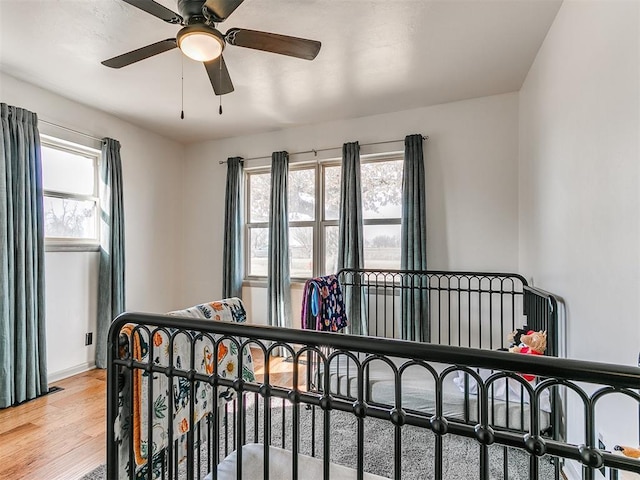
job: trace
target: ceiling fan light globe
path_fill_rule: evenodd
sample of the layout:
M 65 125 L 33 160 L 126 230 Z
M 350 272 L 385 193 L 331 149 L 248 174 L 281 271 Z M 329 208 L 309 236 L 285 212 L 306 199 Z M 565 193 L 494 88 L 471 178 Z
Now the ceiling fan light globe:
M 218 58 L 222 53 L 224 45 L 223 40 L 213 33 L 206 30 L 193 30 L 180 33 L 177 38 L 178 45 L 180 49 L 185 55 L 194 60 L 202 62 L 207 62 Z

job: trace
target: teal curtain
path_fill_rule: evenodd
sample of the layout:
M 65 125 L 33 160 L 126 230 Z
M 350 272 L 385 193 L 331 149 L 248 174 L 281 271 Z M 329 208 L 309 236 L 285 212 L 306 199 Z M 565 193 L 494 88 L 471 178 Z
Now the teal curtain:
M 227 159 L 227 169 L 225 203 L 224 243 L 223 252 L 223 287 L 222 298 L 242 297 L 242 279 L 243 275 L 242 254 L 242 238 L 243 210 L 242 206 L 243 170 L 242 157 L 233 157 Z
M 96 367 L 101 368 L 106 368 L 107 347 L 107 336 L 110 325 L 114 318 L 125 310 L 125 251 L 123 189 L 120 144 L 116 139 L 103 138 L 100 168 L 100 228 L 101 238 L 98 289 L 98 305 L 96 347 Z
M 288 229 L 288 172 L 289 156 L 286 151 L 272 153 L 269 225 L 268 274 L 267 284 L 268 306 L 268 317 L 270 326 L 291 327 L 290 273 Z
M 357 142 L 343 144 L 342 155 L 339 222 L 338 257 L 337 263 L 338 269 L 346 268 L 359 269 L 364 267 L 363 254 L 363 232 L 360 159 L 359 146 Z M 362 287 L 356 283 L 354 286 L 345 286 L 343 293 L 348 322 L 348 331 L 353 334 L 367 335 L 367 323 L 363 306 Z
M 46 344 L 44 285 L 44 214 L 40 141 L 36 114 L 23 109 L 0 103 L 0 122 L 1 126 L 0 145 L 0 248 L 0 408 L 5 408 L 47 393 Z
M 423 271 L 427 269 L 426 240 L 426 202 L 425 173 L 423 153 L 423 137 L 418 134 L 406 136 L 403 170 L 402 198 L 401 241 L 401 269 Z M 425 342 L 430 341 L 429 298 L 428 287 L 428 279 L 426 274 L 417 274 L 404 277 L 405 287 L 411 287 L 402 289 L 401 302 L 401 319 L 402 339 Z

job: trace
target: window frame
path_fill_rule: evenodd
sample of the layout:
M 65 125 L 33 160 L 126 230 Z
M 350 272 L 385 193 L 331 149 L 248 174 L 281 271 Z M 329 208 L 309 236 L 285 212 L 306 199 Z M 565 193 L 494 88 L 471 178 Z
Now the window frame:
M 268 232 L 269 225 L 269 221 L 253 222 L 250 221 L 251 215 L 251 194 L 250 181 L 251 175 L 267 174 L 271 173 L 271 167 L 257 167 L 259 168 L 244 169 L 244 179 L 243 179 L 245 195 L 245 200 L 244 204 L 245 208 L 244 217 L 246 219 L 244 223 L 244 232 L 245 242 L 244 240 L 243 265 L 244 270 L 243 275 L 244 281 L 266 281 L 267 275 L 254 275 L 250 274 L 251 253 L 251 237 L 250 233 L 252 228 L 265 228 Z
M 42 146 L 84 157 L 93 162 L 93 194 L 80 194 L 55 190 L 45 189 L 43 180 L 43 202 L 45 197 L 65 200 L 86 201 L 93 202 L 95 206 L 95 237 L 74 238 L 47 236 L 45 231 L 45 251 L 98 251 L 100 246 L 100 207 L 99 184 L 99 171 L 101 156 L 101 150 L 71 142 L 47 135 L 40 134 L 40 142 Z
M 314 170 L 315 190 L 314 220 L 302 220 L 288 221 L 288 228 L 303 227 L 312 228 L 312 237 L 313 245 L 311 258 L 312 264 L 312 277 L 316 276 L 317 257 L 320 243 L 318 234 L 319 216 L 319 212 L 321 203 L 319 199 L 320 190 L 319 179 L 319 163 L 311 163 L 313 164 L 299 162 L 291 164 L 288 172 L 304 170 Z M 307 277 L 299 277 L 291 276 L 291 280 L 295 282 L 304 282 Z
M 399 217 L 386 217 L 367 219 L 364 218 L 364 211 L 363 213 L 363 262 L 365 262 L 364 253 L 365 246 L 364 245 L 364 227 L 369 226 L 401 225 L 402 219 L 402 212 Z M 404 152 L 390 152 L 388 153 L 372 155 L 368 158 L 364 160 L 361 157 L 361 164 L 366 163 L 366 164 L 387 162 L 394 161 L 404 161 Z M 377 268 L 365 264 L 362 268 Z M 402 196 L 402 184 L 400 187 L 401 191 L 400 193 Z M 395 268 L 400 269 L 400 263 Z
M 317 258 L 314 258 L 314 277 L 322 274 L 326 266 L 327 250 L 327 246 L 324 240 L 327 227 L 335 227 L 339 229 L 339 216 L 335 219 L 327 219 L 324 206 L 326 197 L 326 171 L 329 167 L 341 167 L 341 159 L 334 159 L 319 163 L 319 179 L 318 183 L 319 193 L 319 198 L 318 205 L 319 211 L 318 215 L 319 223 L 318 236 L 319 248 L 317 248 Z
M 327 246 L 324 240 L 326 228 L 331 227 L 339 228 L 339 218 L 333 219 L 327 219 L 325 215 L 325 198 L 326 194 L 325 183 L 326 168 L 341 166 L 341 158 L 331 158 L 324 160 L 309 162 L 292 162 L 289 167 L 289 171 L 308 169 L 315 169 L 315 219 L 304 221 L 297 220 L 288 222 L 288 227 L 309 227 L 313 228 L 312 276 L 315 277 L 323 274 L 326 266 Z M 251 228 L 269 228 L 269 220 L 262 222 L 250 222 L 251 197 L 250 178 L 253 175 L 271 173 L 270 166 L 249 167 L 244 169 L 245 211 L 244 234 L 246 239 L 244 249 L 244 265 L 243 280 L 247 286 L 266 285 L 267 276 L 250 274 L 251 262 Z M 404 160 L 404 151 L 395 151 L 367 155 L 361 155 L 361 164 L 381 163 L 391 161 Z M 385 218 L 363 219 L 363 227 L 370 226 L 401 225 L 401 217 L 389 217 Z M 292 283 L 303 283 L 307 277 L 297 277 L 291 276 Z

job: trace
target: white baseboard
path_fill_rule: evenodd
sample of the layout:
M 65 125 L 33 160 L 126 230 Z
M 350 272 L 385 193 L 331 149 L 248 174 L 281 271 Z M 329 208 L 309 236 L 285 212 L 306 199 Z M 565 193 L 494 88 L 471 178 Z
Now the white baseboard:
M 95 362 L 88 362 L 83 364 L 78 365 L 62 370 L 48 374 L 47 379 L 49 384 L 50 384 L 68 377 L 91 370 L 95 368 Z

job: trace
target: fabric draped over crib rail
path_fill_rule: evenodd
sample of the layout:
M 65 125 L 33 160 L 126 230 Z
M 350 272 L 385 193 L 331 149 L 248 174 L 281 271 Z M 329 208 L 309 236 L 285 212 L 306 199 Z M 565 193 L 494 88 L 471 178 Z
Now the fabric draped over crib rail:
M 186 433 L 215 408 L 234 398 L 235 392 L 230 388 L 218 390 L 218 403 L 212 402 L 214 388 L 206 382 L 198 382 L 195 387 L 194 410 L 193 418 L 189 419 L 190 397 L 189 382 L 183 378 L 175 378 L 172 384 L 166 375 L 153 376 L 153 412 L 148 412 L 149 398 L 149 374 L 138 368 L 134 373 L 131 397 L 132 420 L 130 430 L 127 425 L 126 412 L 123 408 L 116 422 L 117 436 L 121 442 L 120 449 L 121 458 L 128 458 L 128 441 L 124 440 L 129 430 L 133 436 L 134 457 L 137 468 L 146 471 L 147 456 L 152 452 L 153 478 L 157 478 L 162 459 L 159 454 L 167 448 L 169 441 L 178 440 L 178 459 L 186 457 Z M 198 332 L 181 333 L 171 337 L 174 332 L 165 330 L 141 329 L 132 324 L 127 324 L 122 331 L 129 339 L 132 357 L 135 361 L 179 368 L 193 368 L 196 372 L 212 375 L 216 369 L 222 378 L 241 378 L 245 381 L 255 381 L 253 362 L 249 349 L 238 352 L 238 345 L 230 339 L 216 340 L 217 348 L 206 338 L 197 341 L 193 359 L 191 353 L 192 339 Z M 240 298 L 231 298 L 194 306 L 183 310 L 169 312 L 168 315 L 240 323 L 246 322 L 246 312 Z M 171 404 L 173 412 L 172 419 L 167 419 Z M 169 424 L 170 420 L 174 439 L 169 436 Z M 147 435 L 151 421 L 152 439 Z M 122 478 L 128 478 L 126 472 L 122 472 Z M 137 472 L 142 476 L 145 472 Z
M 301 320 L 302 328 L 306 329 L 337 332 L 341 330 L 347 326 L 347 319 L 341 286 L 335 274 L 310 279 L 306 281 L 303 290 L 303 302 Z

